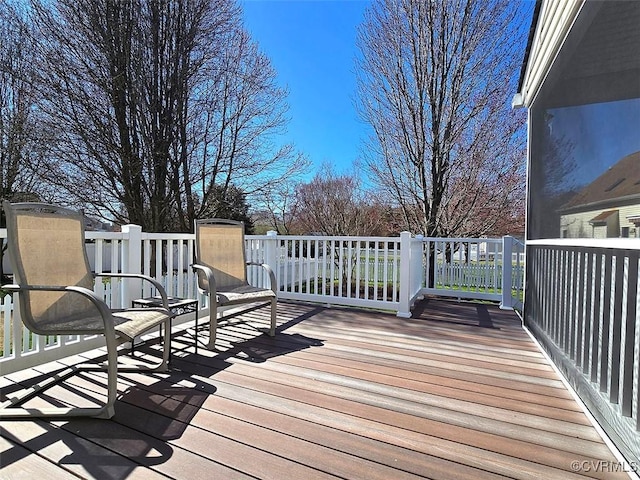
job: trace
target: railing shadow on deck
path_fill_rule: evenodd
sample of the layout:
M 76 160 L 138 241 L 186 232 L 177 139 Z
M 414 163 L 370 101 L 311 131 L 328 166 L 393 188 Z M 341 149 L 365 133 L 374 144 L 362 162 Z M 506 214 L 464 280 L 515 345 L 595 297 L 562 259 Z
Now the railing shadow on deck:
M 443 322 L 460 325 L 471 325 L 484 328 L 499 330 L 501 329 L 500 325 L 495 323 L 493 317 L 486 304 L 476 303 L 467 303 L 463 306 L 468 310 L 467 321 L 461 321 L 459 313 L 451 316 L 448 320 L 443 314 L 440 301 L 437 312 L 429 311 L 433 304 L 428 297 L 424 300 L 417 302 L 414 308 L 412 318 L 429 318 L 429 316 L 437 316 L 437 320 Z M 460 308 L 460 303 L 456 305 Z

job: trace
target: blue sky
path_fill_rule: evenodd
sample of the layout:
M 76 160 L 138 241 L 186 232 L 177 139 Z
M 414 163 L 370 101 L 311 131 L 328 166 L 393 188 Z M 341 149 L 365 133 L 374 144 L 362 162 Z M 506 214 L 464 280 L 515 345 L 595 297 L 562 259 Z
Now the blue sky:
M 574 148 L 566 161 L 575 163 L 576 167 L 572 169 L 565 179 L 567 189 L 577 188 L 587 185 L 624 157 L 640 150 L 640 135 L 637 134 L 640 123 L 640 99 L 625 100 L 554 109 L 550 111 L 553 115 L 552 134 L 554 138 L 569 142 Z
M 362 21 L 368 0 L 245 0 L 240 2 L 244 10 L 245 26 L 262 50 L 271 60 L 278 74 L 278 82 L 289 89 L 288 133 L 282 141 L 291 142 L 317 166 L 326 161 L 334 165 L 337 172 L 348 172 L 359 153 L 360 143 L 367 136 L 368 127 L 359 120 L 354 105 L 356 86 L 354 71 L 354 59 L 357 54 L 356 41 L 356 30 Z

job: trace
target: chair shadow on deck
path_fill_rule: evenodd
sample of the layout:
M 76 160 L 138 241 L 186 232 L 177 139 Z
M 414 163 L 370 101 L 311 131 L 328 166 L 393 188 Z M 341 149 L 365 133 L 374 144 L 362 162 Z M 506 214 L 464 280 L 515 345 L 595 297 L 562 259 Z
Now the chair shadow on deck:
M 111 428 L 104 428 L 109 422 L 83 418 L 69 420 L 59 427 L 44 421 L 38 421 L 39 435 L 27 441 L 23 441 L 9 431 L 3 429 L 2 436 L 17 445 L 2 452 L 2 467 L 5 468 L 14 463 L 26 461 L 28 457 L 46 449 L 57 448 L 53 446 L 63 442 L 65 448 L 72 452 L 57 461 L 64 468 L 75 470 L 71 465 L 77 465 L 92 478 L 123 480 L 129 477 L 134 469 L 140 466 L 136 462 L 149 466 L 165 462 L 173 455 L 173 447 L 161 441 L 152 443 L 140 439 L 140 435 L 134 431 L 127 436 L 110 433 Z M 96 443 L 96 439 L 111 444 L 119 444 L 123 447 L 115 452 Z M 22 420 L 13 423 L 17 425 L 27 422 Z
M 225 344 L 226 349 L 214 351 L 203 349 L 200 354 L 193 353 L 193 344 L 185 341 L 183 348 L 178 347 L 186 331 L 174 332 L 176 347 L 170 369 L 167 373 L 147 374 L 118 372 L 118 396 L 115 406 L 115 415 L 112 419 L 73 418 L 54 423 L 38 420 L 2 422 L 2 436 L 17 445 L 5 449 L 2 454 L 2 466 L 22 461 L 50 448 L 72 452 L 63 455 L 55 461 L 62 467 L 97 478 L 124 480 L 137 468 L 163 464 L 174 456 L 174 448 L 172 442 L 182 437 L 209 397 L 216 394 L 215 375 L 238 361 L 261 363 L 275 357 L 317 346 L 322 346 L 324 341 L 295 333 L 287 334 L 286 329 L 317 313 L 315 308 L 280 324 L 276 337 L 271 337 L 255 328 L 258 312 L 243 316 L 227 328 L 220 328 L 218 341 Z M 61 407 L 65 403 L 76 403 L 100 400 L 108 378 L 102 372 L 77 375 L 75 382 L 55 387 L 64 390 L 62 397 L 53 398 L 43 394 L 39 399 Z M 145 356 L 159 349 L 159 340 L 147 342 L 136 350 L 136 361 L 144 361 Z M 27 422 L 34 433 L 27 441 L 20 432 Z M 52 370 L 35 376 L 27 382 L 36 382 L 42 378 L 56 373 Z M 9 385 L 1 390 L 4 395 L 10 396 L 15 386 Z M 25 385 L 16 385 L 14 389 L 22 389 Z M 54 447 L 62 441 L 65 447 Z
M 315 307 L 277 326 L 275 337 L 269 336 L 265 330 L 255 325 L 264 323 L 264 312 L 258 310 L 240 315 L 229 321 L 217 320 L 221 325 L 220 332 L 220 345 L 216 345 L 217 350 L 206 354 L 219 361 L 225 361 L 232 358 L 240 359 L 254 363 L 261 363 L 275 357 L 317 346 L 323 346 L 323 340 L 305 336 L 298 333 L 288 334 L 287 329 L 311 317 L 324 310 L 322 307 Z M 197 353 L 194 349 L 194 344 L 184 343 L 180 348 L 180 338 L 185 331 L 174 334 L 172 341 L 174 352 L 182 352 L 182 359 L 192 358 L 197 362 L 200 355 L 208 350 L 198 347 Z M 207 325 L 202 325 L 198 328 L 206 331 Z M 193 335 L 189 334 L 190 339 L 194 342 Z
M 52 422 L 36 419 L 4 421 L 0 423 L 3 437 L 16 445 L 2 451 L 1 466 L 5 468 L 16 462 L 26 461 L 32 455 L 42 456 L 41 452 L 52 451 L 52 460 L 63 468 L 91 478 L 123 480 L 130 477 L 133 471 L 141 466 L 148 467 L 165 463 L 174 455 L 174 449 L 169 441 L 180 437 L 209 394 L 197 386 L 193 388 L 170 385 L 171 375 L 163 374 L 143 388 L 133 384 L 125 387 L 116 400 L 116 414 L 110 420 L 85 417 L 61 418 Z M 46 401 L 53 406 L 59 407 L 97 401 L 107 380 L 104 376 L 82 373 L 76 376 L 77 384 L 66 383 L 57 387 L 65 401 L 42 394 L 37 401 Z M 119 374 L 120 382 L 128 380 Z M 3 389 L 7 395 L 11 394 L 10 389 Z
M 86 472 L 93 478 L 126 480 L 138 466 L 149 467 L 167 462 L 174 455 L 174 449 L 170 442 L 181 437 L 208 397 L 217 390 L 211 385 L 192 378 L 186 386 L 184 376 L 170 372 L 153 375 L 137 373 L 118 373 L 118 394 L 114 416 L 110 419 L 99 419 L 82 417 L 53 419 L 55 423 L 33 419 L 5 421 L 0 422 L 1 436 L 18 445 L 2 450 L 2 468 L 20 461 L 49 448 L 56 450 L 55 444 L 63 443 L 65 451 L 72 452 L 57 459 L 56 463 L 65 468 Z M 75 377 L 73 383 L 69 382 L 56 386 L 58 395 L 54 397 L 42 393 L 32 401 L 46 402 L 56 407 L 98 402 L 102 399 L 107 379 L 103 373 L 83 373 Z M 10 397 L 14 392 L 23 389 L 24 385 L 16 384 L 2 387 L 2 395 Z M 36 383 L 56 373 L 55 369 L 28 379 L 25 384 Z M 22 435 L 13 433 L 25 428 L 39 432 L 28 440 L 21 440 Z M 149 342 L 147 349 L 152 347 L 159 342 Z M 96 358 L 97 361 L 104 360 L 105 356 Z

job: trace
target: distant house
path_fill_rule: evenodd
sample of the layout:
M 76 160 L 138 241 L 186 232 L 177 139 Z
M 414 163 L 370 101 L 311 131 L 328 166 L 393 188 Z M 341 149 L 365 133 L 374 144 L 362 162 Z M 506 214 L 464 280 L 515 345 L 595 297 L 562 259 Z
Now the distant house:
M 110 223 L 103 222 L 100 220 L 91 217 L 85 216 L 85 231 L 104 231 L 106 232 L 117 231 L 116 227 Z
M 636 152 L 623 158 L 595 180 L 584 188 L 561 208 L 560 232 L 562 238 L 589 238 L 640 237 L 640 152 Z

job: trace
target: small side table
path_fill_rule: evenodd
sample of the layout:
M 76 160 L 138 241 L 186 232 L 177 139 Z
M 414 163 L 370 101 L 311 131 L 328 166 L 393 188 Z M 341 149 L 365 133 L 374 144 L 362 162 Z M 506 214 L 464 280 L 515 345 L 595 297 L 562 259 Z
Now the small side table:
M 195 329 L 196 333 L 195 340 L 195 352 L 197 355 L 197 340 L 198 318 L 198 312 L 199 302 L 197 299 L 173 297 L 169 296 L 168 299 L 168 307 L 170 311 L 177 315 L 189 313 L 195 313 Z M 163 307 L 162 298 L 161 296 L 153 296 L 132 301 L 132 307 L 140 307 L 144 308 Z M 171 327 L 172 318 L 169 322 Z M 162 336 L 162 326 L 160 326 L 161 332 Z M 170 349 L 170 360 L 172 354 Z

